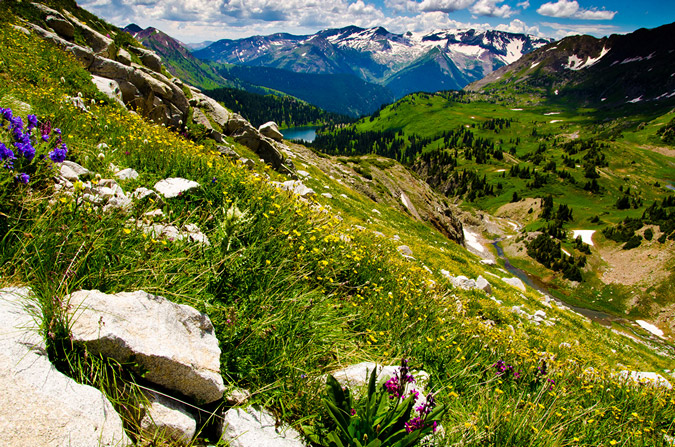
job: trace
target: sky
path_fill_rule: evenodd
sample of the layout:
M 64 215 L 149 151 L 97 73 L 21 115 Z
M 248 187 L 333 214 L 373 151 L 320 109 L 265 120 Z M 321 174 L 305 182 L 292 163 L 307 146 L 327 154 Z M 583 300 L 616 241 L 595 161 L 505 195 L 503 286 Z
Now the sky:
M 354 25 L 365 27 L 382 26 L 393 33 L 428 32 L 437 29 L 493 29 L 559 39 L 572 34 L 589 34 L 598 37 L 613 34 L 629 33 L 639 28 L 652 28 L 675 21 L 675 0 L 456 0 L 77 0 L 79 5 L 121 28 L 133 22 L 144 28 L 152 26 L 186 43 L 232 39 L 283 32 L 300 35 L 312 34 L 320 30 Z

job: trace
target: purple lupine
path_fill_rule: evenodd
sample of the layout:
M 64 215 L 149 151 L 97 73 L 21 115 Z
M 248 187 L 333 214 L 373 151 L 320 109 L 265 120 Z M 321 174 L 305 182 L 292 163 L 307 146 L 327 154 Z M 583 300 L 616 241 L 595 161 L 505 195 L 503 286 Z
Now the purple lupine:
M 7 148 L 1 141 L 0 143 L 0 161 L 6 160 L 10 160 L 14 158 L 15 158 L 14 153 L 11 149 Z
M 38 124 L 38 120 L 36 115 L 32 114 L 28 114 L 27 117 L 28 124 L 27 128 L 29 132 L 34 128 L 36 128 Z
M 68 150 L 66 144 L 62 143 L 61 145 L 56 147 L 50 152 L 49 151 L 49 156 L 52 161 L 56 163 L 63 163 L 66 158 Z
M 16 176 L 15 179 L 20 183 L 24 184 L 28 184 L 30 180 L 30 176 L 29 175 L 25 173 L 21 173 L 21 174 Z

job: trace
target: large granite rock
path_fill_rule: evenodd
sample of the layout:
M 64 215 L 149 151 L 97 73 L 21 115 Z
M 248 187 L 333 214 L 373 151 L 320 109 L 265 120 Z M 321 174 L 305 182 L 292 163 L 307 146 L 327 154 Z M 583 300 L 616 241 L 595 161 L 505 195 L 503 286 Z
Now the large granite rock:
M 185 445 L 189 444 L 196 434 L 197 424 L 195 416 L 189 412 L 185 405 L 179 402 L 152 391 L 148 391 L 145 393 L 149 403 L 144 409 L 144 413 L 140 423 L 141 429 L 145 434 L 151 438 L 155 438 L 159 436 L 164 439 L 169 439 L 176 443 Z
M 47 357 L 45 343 L 33 318 L 37 309 L 28 312 L 25 307 L 27 303 L 28 289 L 11 288 L 0 290 L 0 382 L 3 388 L 0 403 L 0 446 L 52 446 L 56 447 L 87 446 L 125 446 L 133 445 L 124 432 L 121 419 L 105 396 L 93 387 L 79 384 L 56 370 Z
M 271 121 L 260 126 L 258 130 L 263 135 L 276 141 L 283 141 L 283 134 L 280 132 L 276 123 Z
M 221 440 L 227 441 L 230 447 L 301 447 L 305 446 L 303 439 L 297 431 L 284 424 L 278 425 L 275 417 L 266 411 L 250 407 L 245 409 L 239 408 L 231 409 L 224 414 Z
M 145 48 L 130 46 L 129 51 L 137 55 L 143 64 L 152 70 L 157 72 L 161 72 L 161 68 L 162 64 L 161 58 L 154 52 Z
M 146 380 L 178 392 L 202 403 L 209 403 L 221 398 L 225 389 L 220 371 L 220 349 L 210 319 L 190 306 L 175 304 L 162 297 L 141 291 L 120 293 L 109 295 L 96 290 L 76 292 L 70 295 L 69 302 L 72 313 L 72 334 L 74 342 L 85 343 L 90 352 L 99 353 L 122 362 L 134 361 L 140 371 L 144 371 Z
M 117 102 L 121 105 L 124 106 L 122 95 L 118 82 L 114 80 L 95 75 L 92 75 L 92 80 L 98 89 L 100 91 L 110 98 Z
M 68 40 L 72 40 L 74 36 L 74 26 L 60 14 L 57 16 L 49 14 L 45 19 L 46 24 L 60 36 Z

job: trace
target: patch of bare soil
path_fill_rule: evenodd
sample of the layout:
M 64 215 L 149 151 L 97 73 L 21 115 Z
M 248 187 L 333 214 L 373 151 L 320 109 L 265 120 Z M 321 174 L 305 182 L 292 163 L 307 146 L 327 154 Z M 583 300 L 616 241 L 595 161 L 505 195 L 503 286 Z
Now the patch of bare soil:
M 670 148 L 666 147 L 657 146 L 649 145 L 644 145 L 639 148 L 643 149 L 658 153 L 663 155 L 671 157 L 675 157 L 675 149 Z
M 669 266 L 675 253 L 675 244 L 672 240 L 662 244 L 656 240 L 660 235 L 658 227 L 650 226 L 655 233 L 652 241 L 643 240 L 640 246 L 627 251 L 621 248 L 623 244 L 607 243 L 594 249 L 608 265 L 601 277 L 602 281 L 607 284 L 620 284 L 629 286 L 643 284 L 653 285 L 663 282 L 670 274 Z M 641 233 L 646 229 L 642 228 Z
M 525 225 L 538 219 L 541 212 L 541 199 L 531 198 L 526 198 L 517 202 L 505 204 L 496 211 L 495 216 L 514 220 L 523 225 Z M 533 212 L 529 212 L 530 208 Z

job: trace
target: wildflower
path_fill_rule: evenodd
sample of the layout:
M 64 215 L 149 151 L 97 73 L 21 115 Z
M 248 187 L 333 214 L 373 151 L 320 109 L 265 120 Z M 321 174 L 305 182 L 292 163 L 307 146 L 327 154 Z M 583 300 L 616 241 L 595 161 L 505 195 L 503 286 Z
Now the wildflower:
M 20 183 L 24 184 L 28 184 L 30 180 L 30 176 L 29 175 L 25 173 L 21 173 L 21 174 L 16 176 L 15 179 Z
M 37 116 L 33 114 L 30 114 L 27 116 L 28 126 L 27 128 L 29 132 L 34 128 L 37 127 L 38 121 Z
M 62 143 L 61 145 L 56 147 L 50 152 L 49 151 L 49 156 L 52 161 L 56 163 L 61 163 L 65 161 L 68 150 L 66 144 Z
M 0 143 L 0 161 L 5 160 L 10 160 L 14 158 L 14 155 L 13 151 L 8 148 L 1 142 Z

